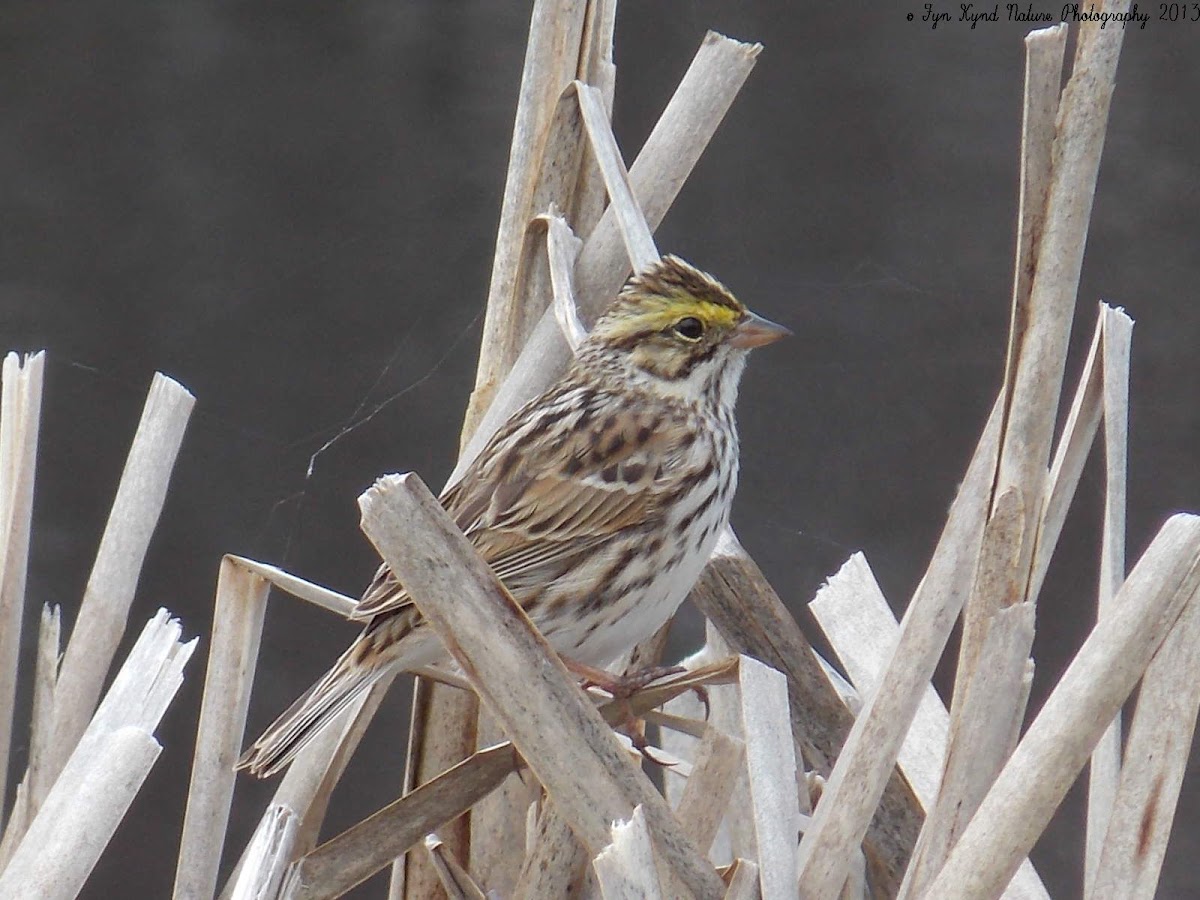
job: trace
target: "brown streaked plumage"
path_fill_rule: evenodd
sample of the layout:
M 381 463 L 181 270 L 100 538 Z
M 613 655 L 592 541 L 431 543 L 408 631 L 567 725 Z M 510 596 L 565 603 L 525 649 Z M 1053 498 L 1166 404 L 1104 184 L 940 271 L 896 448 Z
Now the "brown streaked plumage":
M 722 284 L 676 257 L 668 257 L 631 279 L 579 349 L 573 366 L 554 386 L 516 412 L 496 433 L 462 477 L 442 494 L 441 502 L 558 652 L 583 664 L 604 665 L 653 632 L 673 614 L 690 589 L 727 520 L 737 478 L 738 445 L 733 409 L 746 351 L 784 336 L 787 330 L 751 314 Z M 345 706 L 386 672 L 445 661 L 444 649 L 392 574 L 382 566 L 352 616 L 369 624 L 329 672 L 278 719 L 248 751 L 238 765 L 262 777 L 275 773 Z

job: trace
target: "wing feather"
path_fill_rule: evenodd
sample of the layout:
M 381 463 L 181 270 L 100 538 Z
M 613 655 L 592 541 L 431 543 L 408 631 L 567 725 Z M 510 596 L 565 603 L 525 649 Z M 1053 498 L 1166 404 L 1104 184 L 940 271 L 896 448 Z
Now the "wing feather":
M 554 410 L 553 399 L 529 405 L 495 436 L 460 481 L 445 492 L 440 500 L 509 589 L 518 595 L 544 580 L 547 573 L 568 570 L 578 556 L 589 553 L 629 528 L 652 527 L 661 515 L 662 502 L 689 471 L 700 467 L 699 455 L 692 452 L 696 426 L 683 408 L 665 407 L 660 403 L 633 411 L 625 398 L 592 394 L 575 400 L 584 427 L 572 427 L 571 416 L 536 414 L 535 410 Z M 412 601 L 385 565 L 381 566 L 352 616 L 365 620 L 406 606 Z M 545 441 L 545 429 L 554 423 L 567 432 L 561 441 Z M 603 416 L 597 410 L 617 410 Z

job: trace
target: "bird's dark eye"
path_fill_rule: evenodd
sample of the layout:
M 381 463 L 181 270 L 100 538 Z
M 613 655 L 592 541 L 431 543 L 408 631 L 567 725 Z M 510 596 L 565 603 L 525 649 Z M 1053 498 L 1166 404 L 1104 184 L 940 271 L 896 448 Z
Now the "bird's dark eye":
M 673 326 L 675 333 L 686 340 L 691 341 L 698 341 L 702 336 L 704 332 L 704 327 L 702 322 L 698 319 L 694 317 L 687 317 L 682 319 Z

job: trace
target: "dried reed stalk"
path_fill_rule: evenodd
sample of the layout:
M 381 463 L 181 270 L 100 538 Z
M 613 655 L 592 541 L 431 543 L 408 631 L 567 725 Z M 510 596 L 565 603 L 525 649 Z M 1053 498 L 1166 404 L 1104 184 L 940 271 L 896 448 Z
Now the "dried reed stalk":
M 677 819 L 683 824 L 691 838 L 702 851 L 706 852 L 712 844 L 746 761 L 745 742 L 726 734 L 714 724 L 709 724 L 693 755 L 694 764 L 675 811 Z
M 800 808 L 798 804 L 796 755 L 792 736 L 781 729 L 782 723 L 790 721 L 786 675 L 744 655 L 740 660 L 739 684 L 750 801 L 753 810 L 762 896 L 764 900 L 790 900 L 794 897 L 797 866 L 797 836 L 800 830 Z
M 388 865 L 425 836 L 471 807 L 518 768 L 521 760 L 510 743 L 475 752 L 471 757 L 387 806 L 345 832 L 320 846 L 302 858 L 289 878 L 289 897 L 293 900 L 322 900 L 339 896 Z
M 26 356 L 23 363 L 15 353 L 8 353 L 3 363 L 0 403 L 0 536 L 0 638 L 0 815 L 7 806 L 7 787 L 21 632 L 25 600 L 25 588 L 43 383 L 45 353 Z
M 167 487 L 195 399 L 184 387 L 156 372 L 135 435 L 60 670 L 55 695 L 53 757 L 44 764 L 49 778 L 55 777 L 75 747 L 92 714 L 125 626 L 147 548 L 165 501 Z
M 1129 368 L 1133 321 L 1119 311 L 1102 304 L 1101 313 L 1102 328 L 1104 448 L 1105 452 L 1105 496 L 1097 612 L 1098 617 L 1106 616 L 1125 576 Z M 1097 874 L 1122 771 L 1122 715 L 1118 712 L 1093 753 L 1089 767 L 1087 827 L 1085 849 L 1085 895 L 1089 892 Z
M 176 900 L 214 896 L 217 884 L 220 860 L 231 807 L 235 778 L 234 765 L 240 752 L 259 649 L 270 583 L 229 556 L 221 561 L 215 600 L 212 633 L 173 895 Z M 265 835 L 280 827 L 278 812 L 269 811 L 258 827 Z
M 541 310 L 528 304 L 518 291 L 519 264 L 528 221 L 543 210 L 534 207 L 534 197 L 553 115 L 560 95 L 577 76 L 588 3 L 584 0 L 536 0 L 533 8 L 512 139 L 481 344 L 475 387 L 464 425 L 464 434 L 470 435 L 521 350 Z

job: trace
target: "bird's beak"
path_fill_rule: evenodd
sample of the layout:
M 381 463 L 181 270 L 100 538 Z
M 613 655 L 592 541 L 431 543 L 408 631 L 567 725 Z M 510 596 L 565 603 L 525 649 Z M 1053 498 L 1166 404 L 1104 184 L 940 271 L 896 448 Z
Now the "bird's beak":
M 791 330 L 768 320 L 751 312 L 747 312 L 747 316 L 733 329 L 729 342 L 730 346 L 741 349 L 748 349 L 767 345 L 792 334 Z

